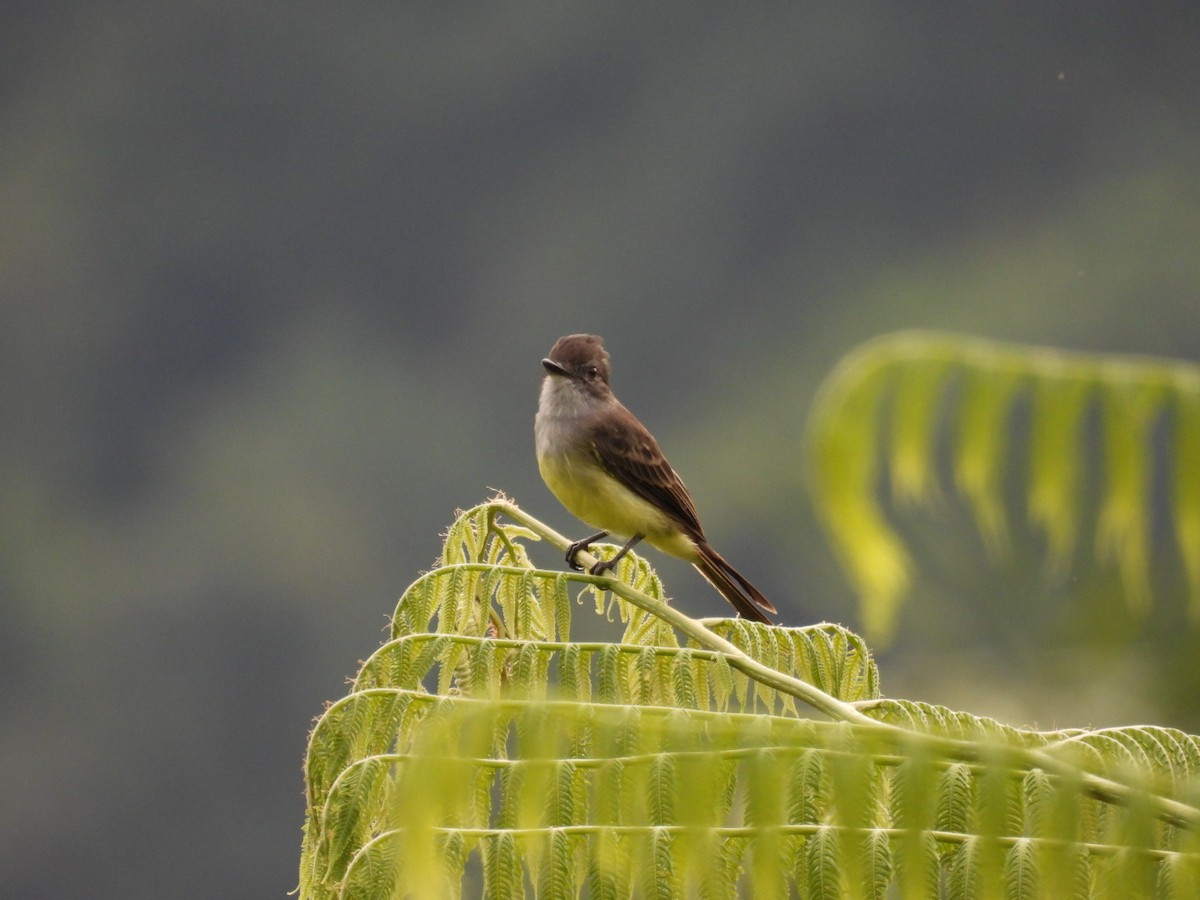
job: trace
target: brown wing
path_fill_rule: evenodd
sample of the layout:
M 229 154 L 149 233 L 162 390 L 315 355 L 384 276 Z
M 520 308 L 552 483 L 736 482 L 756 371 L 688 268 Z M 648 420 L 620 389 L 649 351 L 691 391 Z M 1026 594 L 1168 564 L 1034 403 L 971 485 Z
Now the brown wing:
M 691 537 L 703 541 L 704 537 L 696 509 L 681 479 L 666 459 L 653 436 L 628 410 L 621 405 L 616 414 L 609 412 L 590 423 L 591 443 L 597 459 L 606 471 L 634 493 L 668 513 Z

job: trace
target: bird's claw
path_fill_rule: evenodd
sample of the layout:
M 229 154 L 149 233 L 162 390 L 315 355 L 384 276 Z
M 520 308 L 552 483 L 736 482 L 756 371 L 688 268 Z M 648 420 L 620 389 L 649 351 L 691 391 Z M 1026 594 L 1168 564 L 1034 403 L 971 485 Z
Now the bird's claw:
M 615 560 L 602 560 L 593 565 L 589 571 L 589 574 L 600 576 L 615 569 Z
M 588 550 L 590 546 L 590 540 L 581 540 L 570 544 L 566 551 L 565 558 L 566 563 L 573 569 L 580 572 L 584 571 L 584 566 L 577 561 L 577 557 L 580 552 L 584 552 Z
M 577 561 L 578 553 L 590 551 L 590 541 L 576 541 L 569 546 L 564 559 L 570 567 L 576 571 L 585 572 L 585 567 Z M 615 570 L 617 559 L 599 561 L 586 570 L 588 574 L 599 576 L 611 571 Z

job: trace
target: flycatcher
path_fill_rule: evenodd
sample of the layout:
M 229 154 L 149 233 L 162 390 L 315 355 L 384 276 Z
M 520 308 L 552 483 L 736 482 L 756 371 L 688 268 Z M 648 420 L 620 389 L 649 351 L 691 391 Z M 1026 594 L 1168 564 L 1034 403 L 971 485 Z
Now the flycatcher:
M 540 473 L 553 494 L 574 516 L 601 530 L 569 546 L 566 563 L 582 571 L 575 558 L 591 544 L 613 533 L 630 538 L 615 556 L 592 567 L 592 575 L 612 569 L 624 554 L 644 539 L 659 550 L 690 562 L 743 617 L 769 623 L 766 613 L 777 613 L 773 605 L 713 549 L 706 539 L 694 505 L 679 475 L 669 464 L 654 437 L 630 411 L 618 401 L 609 386 L 609 357 L 599 336 L 579 334 L 559 338 L 542 364 L 545 371 L 535 423 L 536 451 Z

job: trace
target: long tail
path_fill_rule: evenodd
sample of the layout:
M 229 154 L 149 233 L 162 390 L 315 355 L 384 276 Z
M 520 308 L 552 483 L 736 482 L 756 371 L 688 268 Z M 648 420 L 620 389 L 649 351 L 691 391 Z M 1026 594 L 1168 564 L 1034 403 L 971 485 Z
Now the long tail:
M 738 572 L 706 542 L 700 542 L 696 545 L 701 557 L 692 564 L 744 618 L 769 624 L 771 621 L 765 613 L 778 613 L 769 600 Z

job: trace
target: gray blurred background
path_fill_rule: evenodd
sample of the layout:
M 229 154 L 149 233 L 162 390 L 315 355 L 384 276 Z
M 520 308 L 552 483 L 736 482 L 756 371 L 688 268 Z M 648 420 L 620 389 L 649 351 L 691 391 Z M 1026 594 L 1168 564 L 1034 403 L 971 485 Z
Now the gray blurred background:
M 787 625 L 828 618 L 857 626 L 857 610 L 811 513 L 802 474 L 802 424 L 820 378 L 855 343 L 895 328 L 936 327 L 1082 349 L 1200 358 L 1200 4 L 1020 2 L 967 11 L 961 3 L 622 4 L 88 3 L 6 2 L 0 16 L 0 881 L 10 897 L 280 897 L 294 886 L 303 812 L 301 764 L 309 724 L 380 641 L 396 597 L 434 558 L 452 513 L 500 488 L 563 532 L 583 534 L 537 479 L 530 436 L 541 358 L 560 333 L 594 330 L 608 339 L 617 393 L 657 434 L 692 490 L 713 542 L 773 598 Z M 1161 546 L 1158 604 L 1150 619 L 1130 618 L 1110 577 L 1086 573 L 1046 586 L 1032 534 L 1006 563 L 990 567 L 954 501 L 910 519 L 924 574 L 902 615 L 898 641 L 880 654 L 885 691 L 1042 727 L 1153 722 L 1200 730 L 1198 643 L 1185 621 L 1169 542 Z M 671 593 L 692 612 L 723 615 L 723 602 L 687 567 L 662 563 Z

